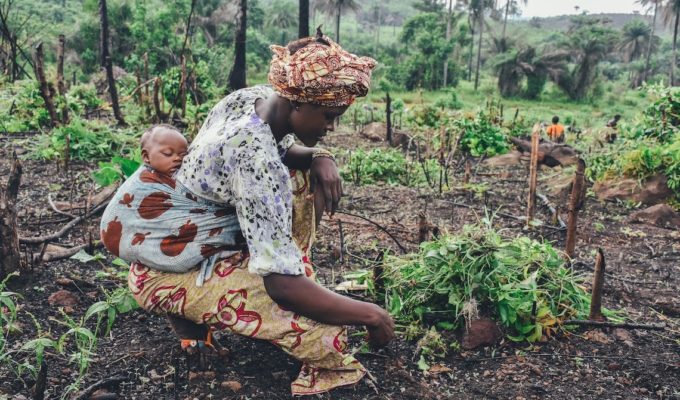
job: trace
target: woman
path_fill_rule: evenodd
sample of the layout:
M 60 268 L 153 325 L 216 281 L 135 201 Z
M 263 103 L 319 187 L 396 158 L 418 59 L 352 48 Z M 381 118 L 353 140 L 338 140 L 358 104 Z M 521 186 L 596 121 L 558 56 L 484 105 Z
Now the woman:
M 302 371 L 291 387 L 294 395 L 321 393 L 337 387 L 358 382 L 367 371 L 352 355 L 346 353 L 346 333 L 342 325 L 366 326 L 372 344 L 380 346 L 392 339 L 394 325 L 388 314 L 378 306 L 339 295 L 315 283 L 308 256 L 319 218 L 324 210 L 333 215 L 343 191 L 335 162 L 329 152 L 312 148 L 329 131 L 333 131 L 336 119 L 344 113 L 357 96 L 365 96 L 375 60 L 350 54 L 319 32 L 316 36 L 293 42 L 286 47 L 274 46 L 269 78 L 272 87 L 259 86 L 234 92 L 213 108 L 190 148 L 176 177 L 193 194 L 204 199 L 233 206 L 248 249 L 217 263 L 208 277 L 197 287 L 200 271 L 169 273 L 151 269 L 139 263 L 132 263 L 128 285 L 143 308 L 171 316 L 176 330 L 187 339 L 203 339 L 207 329 L 229 330 L 242 335 L 271 341 L 303 363 Z M 290 132 L 306 146 L 294 145 Z

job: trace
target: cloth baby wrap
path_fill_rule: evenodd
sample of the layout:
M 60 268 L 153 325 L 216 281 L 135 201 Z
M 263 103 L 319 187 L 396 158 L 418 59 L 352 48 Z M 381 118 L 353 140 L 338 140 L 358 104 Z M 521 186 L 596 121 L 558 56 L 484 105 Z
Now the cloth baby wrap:
M 166 175 L 160 174 L 148 166 L 142 166 L 121 185 L 105 210 L 101 220 L 101 240 L 108 250 L 125 261 L 138 262 L 160 271 L 182 273 L 201 266 L 196 282 L 197 286 L 202 286 L 203 282 L 210 277 L 214 265 L 217 260 L 240 251 L 247 251 L 235 210 L 227 205 L 215 203 L 194 195 L 178 181 Z

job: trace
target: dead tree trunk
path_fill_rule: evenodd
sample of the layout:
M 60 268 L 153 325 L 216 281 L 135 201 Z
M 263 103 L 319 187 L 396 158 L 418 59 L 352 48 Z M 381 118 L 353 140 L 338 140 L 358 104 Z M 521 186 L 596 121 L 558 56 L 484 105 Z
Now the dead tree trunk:
M 4 189 L 0 189 L 0 280 L 4 279 L 8 274 L 20 268 L 20 251 L 17 222 L 16 205 L 22 170 L 21 165 L 17 157 L 16 153 L 13 153 L 11 166 L 7 185 Z
M 156 113 L 155 118 L 155 123 L 160 123 L 164 122 L 166 117 L 161 107 L 161 100 L 162 82 L 161 78 L 157 77 L 154 81 L 153 94 L 153 102 L 155 113 Z
M 235 39 L 235 55 L 234 64 L 228 79 L 229 90 L 233 91 L 247 87 L 246 86 L 246 38 L 247 16 L 247 0 L 240 0 L 239 13 L 239 24 Z
M 595 321 L 604 321 L 605 319 L 601 313 L 602 295 L 605 276 L 605 259 L 604 254 L 601 248 L 598 248 L 597 252 L 593 282 L 590 308 L 589 319 Z
M 34 62 L 36 79 L 38 80 L 40 93 L 50 117 L 50 124 L 52 127 L 60 125 L 53 101 L 53 95 L 47 82 L 44 71 L 42 41 L 35 46 L 35 58 Z
M 527 207 L 527 227 L 531 226 L 534 217 L 536 198 L 537 172 L 538 164 L 538 152 L 540 129 L 538 125 L 535 125 L 532 133 L 532 142 L 529 177 L 529 189 Z
M 583 202 L 584 176 L 586 165 L 584 160 L 579 159 L 576 171 L 573 180 L 568 212 L 567 231 L 566 245 L 565 252 L 570 258 L 574 257 L 575 246 L 576 242 L 576 233 L 578 213 Z
M 58 38 L 57 57 L 57 88 L 59 95 L 63 98 L 62 100 L 63 104 L 61 112 L 62 122 L 64 124 L 68 124 L 69 120 L 68 109 L 65 98 L 66 93 L 66 89 L 64 77 L 64 60 L 65 40 L 65 36 L 61 33 Z
M 392 139 L 393 133 L 391 116 L 392 112 L 391 107 L 391 98 L 388 91 L 387 93 L 386 91 L 386 98 L 385 96 L 386 104 L 386 109 L 385 107 L 386 115 L 386 138 L 387 142 L 391 145 L 392 143 Z
M 109 88 L 109 94 L 111 99 L 111 103 L 115 118 L 119 125 L 126 125 L 126 124 L 120 109 L 113 71 L 112 61 L 109 52 L 108 42 L 109 38 L 108 29 L 107 5 L 106 0 L 99 0 L 100 24 L 101 29 L 100 36 L 100 44 L 101 60 L 102 66 L 105 70 L 107 81 Z
M 299 0 L 299 32 L 298 37 L 300 38 L 309 37 L 309 0 Z
M 186 86 L 187 76 L 186 59 L 185 55 L 181 55 L 181 73 L 179 93 L 181 109 L 181 117 L 185 119 L 186 113 Z

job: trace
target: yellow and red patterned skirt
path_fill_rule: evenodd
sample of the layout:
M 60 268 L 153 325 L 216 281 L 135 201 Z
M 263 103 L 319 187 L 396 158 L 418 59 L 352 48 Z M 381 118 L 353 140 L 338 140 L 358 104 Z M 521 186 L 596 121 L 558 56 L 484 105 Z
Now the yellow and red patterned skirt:
M 347 353 L 347 335 L 344 327 L 319 323 L 284 309 L 274 302 L 266 292 L 262 277 L 248 272 L 248 254 L 239 253 L 217 263 L 211 276 L 200 288 L 195 285 L 198 270 L 178 274 L 155 270 L 138 263 L 132 263 L 127 284 L 141 307 L 149 311 L 177 316 L 202 324 L 207 324 L 216 330 L 229 331 L 252 338 L 270 341 L 303 363 L 300 374 L 291 385 L 292 395 L 305 395 L 325 392 L 337 387 L 353 384 L 361 380 L 367 371 L 352 355 Z M 307 174 L 291 171 L 294 190 L 293 234 L 297 243 L 303 251 L 307 277 L 314 280 L 314 273 L 308 256 L 315 234 L 313 201 L 306 199 L 308 179 Z

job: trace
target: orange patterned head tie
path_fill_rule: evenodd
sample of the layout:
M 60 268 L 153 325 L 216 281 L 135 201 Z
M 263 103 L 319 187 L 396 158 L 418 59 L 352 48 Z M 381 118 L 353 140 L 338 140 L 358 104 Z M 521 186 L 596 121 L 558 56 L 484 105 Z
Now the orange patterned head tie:
M 327 45 L 315 41 L 291 54 L 287 47 L 275 45 L 269 46 L 273 53 L 268 78 L 274 89 L 279 95 L 290 100 L 305 103 L 312 103 L 330 107 L 345 106 L 352 104 L 356 97 L 361 97 L 367 94 L 370 84 L 371 71 L 376 66 L 376 61 L 369 57 L 360 57 L 343 50 L 339 45 L 325 35 L 321 38 L 331 45 Z

